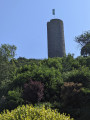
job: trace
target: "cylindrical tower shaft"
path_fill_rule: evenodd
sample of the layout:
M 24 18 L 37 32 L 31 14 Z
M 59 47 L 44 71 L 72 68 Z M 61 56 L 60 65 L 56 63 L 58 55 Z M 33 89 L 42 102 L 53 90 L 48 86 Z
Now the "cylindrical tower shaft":
M 47 31 L 48 45 L 48 57 L 52 58 L 53 57 L 63 57 L 65 54 L 65 47 L 64 36 L 63 21 L 62 21 L 59 19 L 52 19 L 51 21 L 47 23 Z

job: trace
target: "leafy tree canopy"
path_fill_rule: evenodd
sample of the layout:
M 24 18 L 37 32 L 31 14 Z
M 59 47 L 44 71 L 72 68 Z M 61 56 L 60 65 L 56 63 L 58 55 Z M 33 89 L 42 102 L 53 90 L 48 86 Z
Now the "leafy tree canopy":
M 3 44 L 2 44 L 0 48 L 0 59 L 2 56 L 3 60 L 9 60 L 15 56 L 16 46 L 15 45 Z
M 86 56 L 90 56 L 90 31 L 89 31 L 85 32 L 85 33 L 80 35 L 77 37 L 75 37 L 75 41 L 80 44 L 81 48 L 81 55 Z

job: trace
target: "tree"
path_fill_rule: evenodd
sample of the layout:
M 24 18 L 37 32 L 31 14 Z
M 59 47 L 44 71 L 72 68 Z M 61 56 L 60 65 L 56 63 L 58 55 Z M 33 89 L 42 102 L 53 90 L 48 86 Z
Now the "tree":
M 40 102 L 43 97 L 44 93 L 43 94 L 44 90 L 44 85 L 39 81 L 34 81 L 30 80 L 30 81 L 27 85 L 27 82 L 24 86 L 24 89 L 23 96 L 25 100 L 34 104 L 34 103 L 39 102 Z
M 11 82 L 13 78 L 15 69 L 15 67 L 14 63 L 12 63 L 10 62 L 11 58 L 13 58 L 15 55 L 16 46 L 12 45 L 4 44 L 0 46 L 0 98 L 3 94 L 4 96 L 7 92 L 8 86 Z
M 3 44 L 2 44 L 0 48 L 0 58 L 3 58 L 3 60 L 9 60 L 15 56 L 16 46 L 15 45 Z
M 81 55 L 86 56 L 88 56 L 86 55 L 90 56 L 90 42 L 89 42 L 84 46 L 82 47 L 81 51 Z
M 75 41 L 80 44 L 81 48 L 81 55 L 84 56 L 90 56 L 90 31 L 89 31 L 85 32 L 86 33 L 79 35 L 81 36 L 75 37 Z

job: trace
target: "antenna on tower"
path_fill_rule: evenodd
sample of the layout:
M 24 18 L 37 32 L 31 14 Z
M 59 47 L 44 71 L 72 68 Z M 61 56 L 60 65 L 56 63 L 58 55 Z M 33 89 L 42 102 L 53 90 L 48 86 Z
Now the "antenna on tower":
M 52 13 L 54 16 L 55 18 L 55 9 L 52 9 Z

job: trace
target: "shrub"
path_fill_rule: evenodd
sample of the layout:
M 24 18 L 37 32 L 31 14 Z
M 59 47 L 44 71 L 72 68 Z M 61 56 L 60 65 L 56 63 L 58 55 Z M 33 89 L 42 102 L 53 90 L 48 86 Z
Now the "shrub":
M 15 87 L 19 86 L 17 87 L 21 87 L 23 88 L 25 83 L 26 83 L 31 79 L 35 81 L 39 81 L 43 83 L 44 83 L 44 100 L 46 101 L 50 101 L 54 99 L 55 98 L 56 100 L 55 96 L 55 94 L 57 98 L 56 92 L 60 90 L 56 89 L 59 87 L 57 86 L 60 86 L 63 82 L 62 76 L 59 70 L 60 69 L 56 69 L 53 67 L 49 68 L 49 67 L 42 65 L 38 66 L 36 65 L 32 65 L 31 67 L 29 66 L 25 67 L 24 65 L 25 69 L 23 68 L 19 71 L 19 75 L 17 72 L 17 75 L 12 84 L 10 85 Z M 24 71 L 27 67 L 28 70 Z
M 63 111 L 69 114 L 73 117 L 75 118 L 79 118 L 80 117 L 80 113 L 83 102 L 85 98 L 84 99 L 85 95 L 83 98 L 82 89 L 81 91 L 82 85 L 81 83 L 68 82 L 65 82 L 63 86 L 61 88 L 61 92 L 62 106 L 62 113 Z
M 45 60 L 41 61 L 41 64 L 50 68 L 54 67 L 55 69 L 59 69 L 60 73 L 62 70 L 62 58 L 56 57 L 57 58 L 53 58 L 43 59 Z
M 79 56 L 79 57 L 76 58 L 76 59 L 82 67 L 83 66 L 89 67 L 90 70 L 90 56 L 86 57 Z
M 83 67 L 78 70 L 73 70 L 69 72 L 63 73 L 63 78 L 65 82 L 69 82 L 82 83 L 84 87 L 90 87 L 90 71 L 88 67 Z
M 24 106 L 24 104 L 22 107 L 18 107 L 17 109 L 11 111 L 11 112 L 7 110 L 6 112 L 0 114 L 0 120 L 74 120 L 72 119 L 74 118 L 70 119 L 70 116 L 65 116 L 65 114 L 61 114 L 56 111 L 57 110 L 52 110 L 49 108 L 45 109 L 44 105 L 43 107 L 33 107 L 28 105 Z
M 63 82 L 63 80 L 61 74 L 59 70 L 54 68 L 55 67 L 49 68 L 45 66 L 40 66 L 40 67 L 35 69 L 33 72 L 32 79 L 43 82 L 44 84 L 44 97 L 45 99 L 43 100 L 48 101 L 53 101 L 53 99 L 55 98 L 56 92 L 58 91 L 57 87 L 58 88 L 57 86 L 59 85 L 60 86 Z
M 75 59 L 74 60 L 74 55 L 69 54 L 66 56 L 62 57 L 62 62 L 63 72 L 71 71 L 71 70 L 80 68 L 80 66 L 79 62 Z
M 0 100 L 0 112 L 2 112 L 6 107 L 6 96 L 2 96 Z
M 81 100 L 80 94 L 81 96 L 80 92 L 81 94 L 81 90 L 82 84 L 81 83 L 67 82 L 65 82 L 63 86 L 61 88 L 61 98 L 63 102 L 64 107 L 65 106 L 69 105 L 68 106 L 70 105 L 74 107 L 76 107 L 80 106 Z
M 37 81 L 34 81 L 30 80 L 30 82 L 25 84 L 24 87 L 23 96 L 26 101 L 33 103 L 40 102 L 43 97 L 44 86 L 41 82 Z
M 23 105 L 21 104 L 25 101 L 22 99 L 22 94 L 20 89 L 18 87 L 17 89 L 10 91 L 9 90 L 7 96 L 2 96 L 1 100 L 0 101 L 0 112 L 4 110 L 4 109 L 8 109 L 11 110 L 15 108 L 19 105 Z
M 7 102 L 8 108 L 9 109 L 13 109 L 17 107 L 18 105 L 22 105 L 23 102 L 22 95 L 21 91 L 17 88 L 16 90 L 8 91 L 7 101 L 9 102 Z

